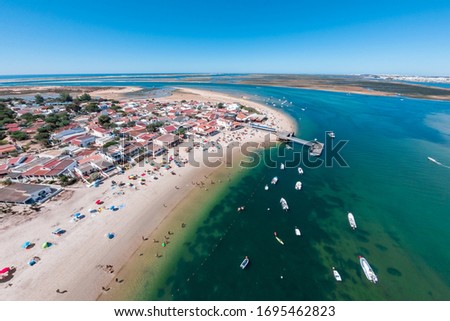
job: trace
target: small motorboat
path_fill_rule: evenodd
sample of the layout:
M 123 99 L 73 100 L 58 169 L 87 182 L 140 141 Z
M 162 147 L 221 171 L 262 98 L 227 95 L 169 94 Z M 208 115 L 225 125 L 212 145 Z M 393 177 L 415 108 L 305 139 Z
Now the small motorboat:
M 359 257 L 361 266 L 367 278 L 367 279 L 375 284 L 378 282 L 378 279 L 376 275 L 368 262 L 364 257 L 360 256 Z
M 284 170 L 285 166 L 283 163 L 280 165 L 280 169 L 283 170 Z
M 302 184 L 299 180 L 297 183 L 296 181 L 295 188 L 297 190 L 301 190 L 302 186 Z
M 249 259 L 248 256 L 245 256 L 245 258 L 240 265 L 241 269 L 245 269 L 249 263 Z
M 333 131 L 329 131 L 331 132 L 328 132 L 328 136 L 331 138 L 335 138 L 335 133 Z
M 277 232 L 274 232 L 274 235 L 277 241 L 282 245 L 284 245 L 284 242 L 278 237 Z
M 300 166 L 298 169 L 298 172 L 300 175 L 304 173 L 302 168 Z
M 266 191 L 269 189 L 268 185 L 266 184 L 264 188 Z
M 355 230 L 357 227 L 355 219 L 352 213 L 350 211 L 348 214 L 348 220 L 350 225 L 353 230 Z
M 336 267 L 332 267 L 334 278 L 335 276 L 336 281 L 341 282 L 342 280 L 341 276 L 340 275 L 336 269 L 334 268 Z
M 271 184 L 275 185 L 275 183 L 276 185 L 278 181 L 278 177 L 276 176 L 271 180 Z
M 299 228 L 296 226 L 295 227 L 295 233 L 297 236 L 301 236 L 301 232 Z
M 280 202 L 282 209 L 286 211 L 289 210 L 289 207 L 286 200 L 283 197 L 282 199 L 281 197 Z

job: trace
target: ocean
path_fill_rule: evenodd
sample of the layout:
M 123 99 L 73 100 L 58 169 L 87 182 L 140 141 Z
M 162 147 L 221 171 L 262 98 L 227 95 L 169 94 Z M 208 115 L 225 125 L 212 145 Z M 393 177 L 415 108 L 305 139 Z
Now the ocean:
M 450 206 L 450 168 L 429 161 L 426 157 L 432 157 L 444 165 L 450 165 L 450 103 L 397 97 L 383 97 L 288 88 L 227 84 L 163 83 L 124 78 L 118 81 L 108 79 L 80 81 L 66 81 L 62 79 L 44 81 L 49 85 L 128 85 L 167 89 L 173 86 L 191 87 L 220 91 L 265 103 L 274 104 L 296 119 L 298 130 L 295 135 L 308 140 L 316 138 L 331 145 L 343 141 L 347 142 L 339 152 L 346 165 L 334 163 L 310 169 L 303 163 L 304 174 L 299 176 L 296 166 L 279 169 L 281 163 L 289 164 L 294 154 L 304 158 L 308 154 L 297 145 L 288 150 L 284 144 L 260 152 L 260 159 L 274 159 L 276 167 L 268 167 L 263 161 L 253 168 L 243 169 L 225 191 L 211 196 L 206 208 L 200 204 L 192 214 L 202 218 L 191 229 L 190 239 L 178 247 L 178 256 L 155 283 L 143 282 L 129 299 L 136 300 L 450 300 Z M 379 283 L 375 285 L 367 280 L 359 264 L 360 254 L 368 260 L 378 277 Z M 358 228 L 352 231 L 347 220 L 348 211 L 354 214 Z M 281 211 L 280 197 L 286 198 L 290 208 L 288 212 Z M 332 266 L 340 272 L 343 282 L 336 282 L 332 274 Z M 251 263 L 243 271 L 239 266 L 246 255 Z M 337 137 L 331 142 L 324 133 L 333 130 Z M 295 182 L 300 180 L 304 186 L 300 192 L 294 189 Z M 138 272 L 144 281 L 149 268 Z M 283 246 L 274 237 L 274 231 L 285 242 Z M 278 184 L 270 185 L 273 176 L 279 176 Z M 303 235 L 296 236 L 293 229 L 297 226 Z M 246 210 L 239 213 L 235 209 L 243 204 Z M 270 190 L 263 189 L 267 183 Z

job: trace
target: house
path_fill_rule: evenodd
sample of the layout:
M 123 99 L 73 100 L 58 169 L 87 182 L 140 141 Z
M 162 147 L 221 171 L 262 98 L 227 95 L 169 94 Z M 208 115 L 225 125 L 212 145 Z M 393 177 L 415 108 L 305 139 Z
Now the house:
M 222 118 L 220 118 L 216 120 L 216 124 L 221 128 L 227 129 L 231 129 L 233 125 L 233 121 L 228 119 Z
M 114 136 L 112 135 L 108 136 L 100 137 L 97 137 L 95 140 L 95 144 L 98 146 L 103 146 L 107 143 L 114 140 Z
M 51 139 L 56 140 L 62 140 L 71 136 L 84 133 L 86 131 L 85 130 L 77 125 L 69 125 L 62 128 L 55 132 L 51 135 Z
M 248 116 L 243 113 L 238 113 L 236 116 L 236 121 L 240 122 L 244 122 L 247 121 L 248 117 Z
M 33 167 L 22 173 L 22 177 L 33 179 L 31 178 L 46 179 L 55 179 L 62 175 L 68 174 L 72 176 L 72 171 L 76 166 L 76 161 L 67 157 L 66 159 L 53 159 L 42 165 L 37 165 Z
M 165 147 L 173 147 L 181 143 L 181 140 L 179 136 L 172 134 L 167 134 L 158 137 L 154 139 L 154 143 L 157 145 Z
M 161 134 L 165 135 L 166 134 L 171 134 L 177 131 L 177 129 L 174 125 L 170 125 L 168 126 L 162 127 L 159 129 L 161 133 Z
M 90 128 L 90 132 L 93 136 L 100 137 L 100 138 L 103 137 L 109 136 L 111 132 L 108 130 L 98 126 L 94 126 Z
M 15 146 L 16 145 L 9 144 L 5 144 L 7 145 L 0 145 L 0 156 L 3 156 L 12 152 L 18 151 L 17 150 Z
M 0 189 L 0 202 L 18 204 L 34 204 L 40 202 L 42 202 L 55 195 L 60 191 L 60 189 L 56 189 L 46 185 L 30 184 L 18 183 L 14 183 L 10 185 Z
M 71 139 L 71 144 L 72 144 L 79 147 L 86 147 L 93 144 L 96 140 L 96 137 L 91 135 L 83 135 L 77 137 L 72 140 Z

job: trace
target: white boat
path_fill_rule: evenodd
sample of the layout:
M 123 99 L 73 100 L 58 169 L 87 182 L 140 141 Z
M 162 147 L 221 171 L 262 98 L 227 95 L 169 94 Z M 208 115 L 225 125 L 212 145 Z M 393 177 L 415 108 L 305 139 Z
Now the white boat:
M 352 213 L 350 211 L 348 214 L 348 220 L 350 225 L 353 230 L 357 228 L 356 222 L 354 217 Z
M 368 262 L 364 257 L 360 256 L 359 257 L 361 266 L 368 280 L 376 284 L 378 281 L 378 279 L 376 275 Z
M 271 183 L 272 184 L 274 185 L 277 184 L 278 178 L 276 175 L 272 180 Z
M 283 170 L 284 170 L 285 166 L 283 163 L 280 165 L 280 169 Z
M 302 184 L 299 180 L 297 183 L 296 181 L 295 188 L 297 190 L 301 190 L 302 186 Z
M 300 230 L 296 225 L 295 229 L 295 233 L 297 236 L 301 236 L 301 234 Z
M 303 174 L 304 173 L 302 168 L 300 167 L 299 166 L 298 171 L 299 174 Z
M 268 185 L 266 184 L 264 189 L 267 190 L 269 189 Z
M 336 271 L 334 267 L 332 268 L 333 270 L 333 274 L 336 280 L 336 281 L 341 282 L 342 280 L 341 276 L 340 275 L 337 270 Z
M 280 201 L 282 209 L 286 211 L 290 208 L 289 207 L 286 200 L 283 198 L 281 198 Z
M 247 255 L 240 265 L 241 269 L 245 269 L 247 266 L 249 262 L 249 259 Z
M 284 242 L 278 237 L 277 232 L 274 232 L 274 235 L 277 241 L 282 245 L 284 245 Z
M 286 149 L 291 150 L 292 150 L 292 147 L 290 145 L 286 145 Z
M 331 138 L 335 138 L 335 134 L 332 130 L 331 132 L 328 132 L 328 136 Z

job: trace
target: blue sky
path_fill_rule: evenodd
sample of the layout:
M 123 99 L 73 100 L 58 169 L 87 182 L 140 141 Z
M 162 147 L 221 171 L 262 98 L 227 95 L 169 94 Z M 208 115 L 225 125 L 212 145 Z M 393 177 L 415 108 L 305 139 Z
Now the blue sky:
M 107 73 L 180 72 L 223 72 L 337 74 L 374 73 L 435 75 L 450 75 L 450 1 L 383 0 L 373 1 L 308 1 L 222 0 L 122 1 L 0 0 L 0 74 Z

